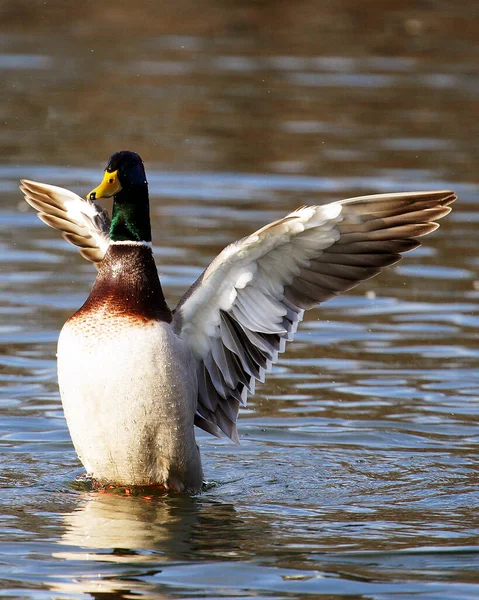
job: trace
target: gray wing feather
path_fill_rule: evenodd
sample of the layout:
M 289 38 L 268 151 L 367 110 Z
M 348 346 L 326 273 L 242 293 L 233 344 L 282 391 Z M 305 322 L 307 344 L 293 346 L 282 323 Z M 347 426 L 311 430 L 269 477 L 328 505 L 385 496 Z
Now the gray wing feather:
M 195 424 L 217 437 L 222 432 L 237 442 L 236 422 L 239 406 L 245 404 L 248 392 L 253 393 L 256 379 L 262 381 L 286 345 L 286 341 L 292 339 L 305 310 L 341 293 L 378 274 L 383 268 L 400 260 L 403 253 L 420 245 L 418 238 L 434 231 L 439 226 L 435 222 L 451 212 L 449 206 L 456 198 L 452 191 L 441 191 L 371 196 L 350 199 L 323 206 L 302 207 L 285 218 L 270 224 L 248 237 L 226 248 L 211 264 L 196 283 L 183 297 L 175 311 L 174 324 L 179 335 L 187 339 L 200 359 L 198 406 Z

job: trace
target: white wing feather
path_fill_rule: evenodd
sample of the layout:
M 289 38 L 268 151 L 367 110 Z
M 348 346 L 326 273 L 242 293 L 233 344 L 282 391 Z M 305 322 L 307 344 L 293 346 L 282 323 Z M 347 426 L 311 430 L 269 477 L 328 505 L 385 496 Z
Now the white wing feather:
M 187 341 L 201 361 L 199 372 L 199 393 L 196 424 L 214 435 L 220 435 L 220 431 L 237 442 L 236 419 L 240 404 L 245 404 L 248 391 L 253 392 L 255 380 L 261 380 L 284 349 L 286 341 L 292 339 L 305 310 L 338 294 L 379 273 L 382 267 L 395 263 L 401 258 L 401 253 L 421 245 L 417 238 L 435 230 L 439 226 L 433 221 L 447 215 L 456 196 L 451 191 L 439 191 L 357 197 L 321 206 L 301 207 L 284 218 L 268 225 L 249 236 L 225 248 L 184 296 L 176 308 L 173 324 L 177 333 Z
M 109 230 L 110 220 L 107 212 L 94 202 L 83 198 L 66 189 L 51 185 L 25 180 L 21 180 L 20 188 L 29 204 L 38 211 L 38 217 L 48 225 L 60 231 L 64 238 L 80 248 L 80 253 L 87 259 L 97 264 L 101 262 L 110 244 Z

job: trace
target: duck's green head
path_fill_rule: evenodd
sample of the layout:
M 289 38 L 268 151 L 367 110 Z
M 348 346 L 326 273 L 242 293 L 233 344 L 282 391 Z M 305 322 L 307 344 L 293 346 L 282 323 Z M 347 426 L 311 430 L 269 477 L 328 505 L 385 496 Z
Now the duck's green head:
M 121 151 L 116 153 L 110 158 L 105 170 L 102 183 L 87 195 L 87 199 L 94 200 L 109 197 L 114 197 L 110 235 L 112 241 L 151 241 L 151 233 L 149 209 L 148 185 L 143 163 L 139 155 L 130 151 Z

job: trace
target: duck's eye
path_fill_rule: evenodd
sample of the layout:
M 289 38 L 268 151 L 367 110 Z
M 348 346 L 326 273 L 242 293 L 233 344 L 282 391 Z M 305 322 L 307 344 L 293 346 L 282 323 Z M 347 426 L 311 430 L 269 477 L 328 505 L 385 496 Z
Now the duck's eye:
M 114 182 L 114 178 L 110 178 L 109 181 L 110 185 L 111 184 Z

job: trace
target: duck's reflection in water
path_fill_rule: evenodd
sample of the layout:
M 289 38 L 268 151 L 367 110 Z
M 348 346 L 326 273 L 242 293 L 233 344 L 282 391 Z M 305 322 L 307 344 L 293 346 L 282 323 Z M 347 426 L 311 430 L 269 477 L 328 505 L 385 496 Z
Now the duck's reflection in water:
M 257 529 L 259 524 L 255 522 L 253 534 L 252 524 L 240 518 L 233 505 L 217 503 L 186 495 L 145 498 L 94 492 L 89 494 L 77 509 L 64 515 L 65 532 L 60 540 L 55 558 L 64 559 L 69 571 L 58 573 L 50 589 L 67 593 L 87 593 L 95 597 L 112 597 L 121 598 L 127 595 L 155 590 L 155 597 L 161 597 L 152 578 L 166 566 L 186 560 L 196 562 L 235 559 L 245 556 L 251 551 L 248 540 L 255 539 L 268 533 Z

